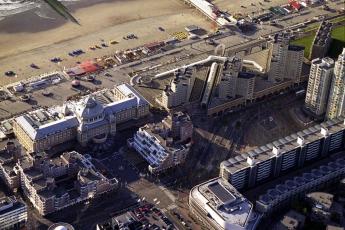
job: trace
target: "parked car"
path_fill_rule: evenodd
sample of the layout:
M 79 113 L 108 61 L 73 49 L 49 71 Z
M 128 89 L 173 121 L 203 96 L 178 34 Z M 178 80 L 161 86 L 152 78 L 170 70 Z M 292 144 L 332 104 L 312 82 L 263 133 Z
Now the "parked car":
M 14 71 L 8 71 L 4 73 L 6 74 L 4 75 L 9 76 L 15 76 L 16 75 Z

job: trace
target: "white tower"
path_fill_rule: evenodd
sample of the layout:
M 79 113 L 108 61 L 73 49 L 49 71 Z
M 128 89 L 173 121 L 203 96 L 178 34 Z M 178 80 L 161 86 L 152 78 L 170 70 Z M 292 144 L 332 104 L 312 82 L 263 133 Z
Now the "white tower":
M 327 114 L 327 119 L 333 119 L 340 116 L 344 116 L 345 114 L 345 48 L 343 48 L 342 54 L 340 54 L 337 61 L 335 62 L 334 73 L 332 80 L 331 89 L 328 105 Z

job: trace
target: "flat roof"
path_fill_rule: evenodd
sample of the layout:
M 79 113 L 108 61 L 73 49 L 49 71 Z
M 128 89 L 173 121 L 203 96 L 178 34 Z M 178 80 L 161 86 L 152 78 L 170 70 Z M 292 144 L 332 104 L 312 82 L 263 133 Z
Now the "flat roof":
M 220 230 L 225 224 L 227 227 L 231 226 L 235 228 L 235 226 L 244 228 L 252 220 L 251 216 L 253 213 L 253 207 L 252 203 L 243 197 L 232 185 L 225 181 L 220 178 L 215 178 L 210 180 L 196 186 L 191 190 L 191 196 L 195 201 L 195 202 L 199 203 L 199 207 L 204 208 L 207 213 L 211 216 L 210 221 L 216 222 L 220 226 Z M 221 218 L 223 222 L 219 222 L 219 218 Z M 213 209 L 212 213 L 209 209 Z
M 74 116 L 58 117 L 58 111 L 56 111 L 52 108 L 49 109 L 39 109 L 18 117 L 14 119 L 17 122 L 30 138 L 34 140 L 43 138 L 50 134 L 66 129 L 79 126 L 78 119 Z
M 232 202 L 237 198 L 227 190 L 217 182 L 215 183 L 209 184 L 208 187 L 214 194 L 215 195 L 224 203 L 228 202 Z
M 18 201 L 13 197 L 3 197 L 1 198 L 0 199 L 0 216 L 7 213 L 12 211 L 27 206 L 23 203 Z
M 320 166 L 300 175 L 284 181 L 282 183 L 270 188 L 263 194 L 259 196 L 258 203 L 268 204 L 278 199 L 285 194 L 288 194 L 291 190 L 295 190 L 297 186 L 298 187 L 303 186 L 308 183 L 314 183 L 318 178 L 327 177 L 335 173 L 336 171 L 341 170 L 345 167 L 345 158 L 339 158 Z M 327 168 L 327 170 L 324 169 Z
M 328 132 L 327 135 L 333 134 L 345 130 L 344 118 L 336 118 L 336 119 L 328 121 L 322 123 L 309 128 L 303 130 L 272 142 L 249 151 L 237 156 L 231 158 L 221 163 L 221 167 L 226 169 L 229 173 L 235 173 L 251 166 L 247 162 L 247 158 L 249 157 L 253 158 L 256 164 L 269 159 L 275 157 L 276 155 L 272 153 L 273 147 L 279 148 L 279 154 L 283 154 L 291 151 L 299 147 L 297 140 L 299 137 L 303 140 L 303 144 L 307 144 L 315 141 L 320 139 L 324 137 L 321 133 L 321 128 L 323 128 Z

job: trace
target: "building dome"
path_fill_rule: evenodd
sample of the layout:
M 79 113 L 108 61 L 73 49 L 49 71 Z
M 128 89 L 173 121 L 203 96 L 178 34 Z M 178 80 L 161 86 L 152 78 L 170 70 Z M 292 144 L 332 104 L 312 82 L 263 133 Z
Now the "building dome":
M 80 118 L 87 119 L 94 118 L 102 114 L 104 109 L 102 105 L 98 101 L 93 98 L 93 96 L 87 96 L 84 101 L 83 101 L 77 105 L 77 111 L 76 111 Z
M 51 225 L 48 229 L 49 230 L 74 230 L 74 227 L 71 225 L 67 223 L 59 222 L 60 223 L 55 223 Z
M 64 226 L 58 226 L 53 229 L 55 230 L 69 230 Z

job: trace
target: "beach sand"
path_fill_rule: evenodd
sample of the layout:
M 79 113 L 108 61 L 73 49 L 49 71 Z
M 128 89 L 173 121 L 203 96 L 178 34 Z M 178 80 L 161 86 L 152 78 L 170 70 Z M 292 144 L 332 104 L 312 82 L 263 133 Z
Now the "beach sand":
M 112 0 L 92 5 L 74 7 L 74 15 L 79 21 L 81 26 L 65 21 L 57 16 L 55 20 L 39 18 L 31 12 L 23 13 L 19 16 L 6 18 L 0 22 L 0 86 L 11 83 L 47 72 L 73 66 L 76 62 L 114 53 L 118 50 L 134 47 L 151 42 L 169 38 L 173 32 L 183 31 L 185 26 L 195 24 L 209 31 L 213 28 L 212 24 L 199 14 L 196 10 L 185 5 L 179 0 Z M 96 44 L 100 44 L 102 39 L 106 41 L 117 40 L 119 44 L 93 51 L 87 48 Z M 76 49 L 83 49 L 87 53 L 78 57 L 70 57 L 67 53 Z M 140 39 L 128 40 L 123 40 L 122 37 L 132 33 L 136 34 Z M 11 69 L 17 73 L 17 77 L 5 77 L 3 73 Z M 59 57 L 64 60 L 59 66 L 49 61 L 54 57 Z M 33 62 L 41 68 L 35 71 L 28 66 Z M 164 32 L 158 30 L 159 26 L 165 28 Z

